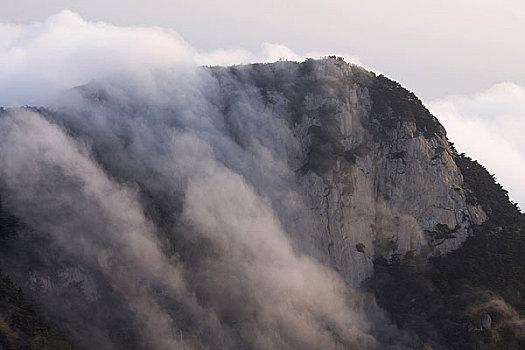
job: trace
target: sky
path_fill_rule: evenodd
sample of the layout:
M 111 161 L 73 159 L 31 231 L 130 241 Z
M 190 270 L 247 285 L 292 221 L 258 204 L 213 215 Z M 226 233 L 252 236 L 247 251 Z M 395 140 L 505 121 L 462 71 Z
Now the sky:
M 525 208 L 525 189 L 521 180 L 525 175 L 525 150 L 521 136 L 525 129 L 525 43 L 525 2 L 518 0 L 489 1 L 485 0 L 438 1 L 424 0 L 377 1 L 304 0 L 255 2 L 236 0 L 215 1 L 123 0 L 105 1 L 55 0 L 0 0 L 0 60 L 5 71 L 0 70 L 0 90 L 4 95 L 4 104 L 16 79 L 34 83 L 32 89 L 47 85 L 50 79 L 63 82 L 60 88 L 82 83 L 88 72 L 93 73 L 92 61 L 101 62 L 101 58 L 93 53 L 101 52 L 111 58 L 124 52 L 128 55 L 138 55 L 147 61 L 180 59 L 176 45 L 190 48 L 192 59 L 203 64 L 227 64 L 274 60 L 283 57 L 294 59 L 335 53 L 376 72 L 384 73 L 418 95 L 447 128 L 448 134 L 460 152 L 465 152 L 485 165 L 509 191 L 512 199 Z M 78 29 L 83 21 L 100 26 L 126 27 L 126 31 L 115 35 L 117 46 L 97 51 L 102 42 L 82 42 L 82 30 L 76 30 L 78 35 L 53 36 L 53 25 L 73 25 Z M 55 48 L 39 59 L 28 58 L 30 53 L 47 53 L 32 40 L 43 27 L 48 29 L 49 37 Z M 147 45 L 148 50 L 133 49 L 134 38 L 138 35 L 143 37 L 135 42 Z M 57 16 L 64 8 L 78 14 L 78 18 Z M 54 71 L 56 57 L 62 58 L 61 64 L 70 70 Z M 107 73 L 114 67 L 110 65 L 103 69 L 96 67 L 97 74 Z M 159 49 L 170 54 L 162 55 L 146 52 Z M 148 32 L 162 33 L 151 41 Z M 71 66 L 71 58 L 81 62 L 80 66 Z M 43 78 L 37 70 L 50 72 Z M 134 62 L 122 58 L 131 68 Z M 126 38 L 123 43 L 118 39 L 119 34 Z

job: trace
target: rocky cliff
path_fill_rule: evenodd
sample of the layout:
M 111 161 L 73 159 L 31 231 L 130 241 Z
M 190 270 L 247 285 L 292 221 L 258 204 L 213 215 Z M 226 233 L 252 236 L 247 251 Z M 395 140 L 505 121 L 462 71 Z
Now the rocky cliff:
M 414 260 L 419 255 L 439 255 L 458 248 L 472 232 L 471 226 L 480 224 L 487 218 L 480 206 L 468 204 L 462 175 L 456 164 L 444 129 L 414 95 L 384 76 L 377 76 L 337 59 L 327 59 L 319 62 L 283 63 L 212 70 L 220 83 L 233 87 L 224 91 L 224 100 L 236 103 L 236 97 L 241 91 L 256 87 L 266 99 L 263 106 L 285 119 L 298 145 L 295 149 L 288 149 L 285 160 L 296 173 L 298 188 L 306 204 L 304 211 L 296 214 L 298 221 L 306 221 L 298 230 L 308 230 L 306 234 L 328 258 L 332 266 L 340 272 L 349 283 L 356 285 L 372 275 L 374 258 L 381 257 L 390 258 L 394 253 Z M 282 221 L 287 222 L 290 217 L 283 217 Z

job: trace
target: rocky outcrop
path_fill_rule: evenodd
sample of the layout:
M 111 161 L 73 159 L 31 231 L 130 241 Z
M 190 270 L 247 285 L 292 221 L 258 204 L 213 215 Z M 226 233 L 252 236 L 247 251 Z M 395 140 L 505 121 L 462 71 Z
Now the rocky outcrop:
M 442 254 L 458 248 L 471 232 L 471 226 L 480 224 L 487 218 L 481 207 L 468 204 L 462 175 L 455 163 L 444 129 L 413 94 L 383 76 L 377 76 L 340 60 L 330 58 L 319 61 L 307 61 L 302 64 L 281 62 L 279 70 L 271 65 L 236 67 L 240 81 L 254 85 L 264 92 L 263 96 L 274 96 L 265 103 L 273 108 L 284 105 L 289 107 L 280 115 L 287 118 L 293 134 L 300 146 L 293 152 L 288 154 L 287 160 L 296 171 L 298 190 L 304 197 L 306 206 L 299 220 L 305 221 L 305 225 L 297 225 L 302 230 L 309 230 L 306 236 L 311 237 L 319 249 L 328 255 L 330 263 L 354 286 L 373 274 L 373 260 L 379 257 L 408 259 L 425 261 L 425 256 Z M 226 81 L 224 70 L 216 68 L 216 76 Z M 296 232 L 295 236 L 305 236 L 304 232 Z M 234 95 L 234 86 L 227 94 Z

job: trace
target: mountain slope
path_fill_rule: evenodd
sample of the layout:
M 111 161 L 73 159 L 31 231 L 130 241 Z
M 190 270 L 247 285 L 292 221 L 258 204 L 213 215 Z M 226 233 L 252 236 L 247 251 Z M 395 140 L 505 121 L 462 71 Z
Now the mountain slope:
M 5 349 L 74 349 L 75 347 L 68 342 L 64 336 L 57 332 L 57 326 L 49 326 L 49 320 L 45 320 L 35 307 L 26 300 L 21 289 L 14 284 L 8 276 L 0 272 L 0 348 Z M 18 229 L 18 224 L 15 218 L 7 216 L 2 209 L 1 200 L 0 201 L 0 242 L 4 247 L 6 240 L 12 239 Z
M 445 130 L 414 95 L 384 76 L 378 76 L 336 58 L 227 67 L 204 67 L 194 71 L 152 72 L 148 78 L 122 77 L 96 82 L 72 90 L 56 110 L 33 108 L 0 111 L 0 191 L 6 213 L 22 223 L 13 238 L 2 241 L 0 266 L 64 333 L 83 348 L 299 348 L 303 349 L 456 348 L 519 348 L 523 343 L 523 216 L 485 170 L 467 157 L 458 154 L 447 139 Z M 490 330 L 478 329 L 481 318 L 492 321 Z
M 421 336 L 449 349 L 522 349 L 525 345 L 525 306 L 523 296 L 525 292 L 525 266 L 523 259 L 525 252 L 525 217 L 509 200 L 506 192 L 481 165 L 462 154 L 456 154 L 456 161 L 463 174 L 472 200 L 480 203 L 486 212 L 490 213 L 486 222 L 473 228 L 473 233 L 460 248 L 443 256 L 432 258 L 424 268 L 415 269 L 407 260 L 376 260 L 374 276 L 367 282 L 370 289 L 374 291 L 380 306 L 388 310 L 393 320 L 403 327 L 412 329 Z M 490 328 L 482 328 L 482 319 L 490 315 L 491 323 Z

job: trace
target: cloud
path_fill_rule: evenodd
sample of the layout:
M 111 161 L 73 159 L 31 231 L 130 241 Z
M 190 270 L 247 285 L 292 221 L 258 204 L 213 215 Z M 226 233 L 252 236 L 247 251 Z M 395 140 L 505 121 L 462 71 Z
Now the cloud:
M 83 19 L 76 13 L 64 10 L 42 21 L 24 25 L 0 24 L 0 105 L 5 106 L 36 105 L 49 105 L 61 91 L 87 83 L 91 80 L 124 72 L 148 71 L 154 69 L 169 69 L 184 66 L 207 65 L 229 65 L 256 62 L 270 62 L 285 58 L 291 60 L 303 60 L 307 57 L 317 57 L 325 55 L 320 53 L 297 54 L 285 46 L 276 44 L 264 44 L 259 53 L 253 53 L 243 49 L 218 49 L 207 52 L 199 52 L 177 34 L 174 30 L 157 27 L 134 26 L 122 27 L 100 22 L 90 22 Z M 348 55 L 341 55 L 349 58 L 358 63 L 358 59 Z
M 0 63 L 3 68 L 0 74 L 0 86 L 2 98 L 0 104 L 5 105 L 30 104 L 41 104 L 47 102 L 61 90 L 84 84 L 93 79 L 125 71 L 188 63 L 192 60 L 193 50 L 174 31 L 157 28 L 135 27 L 119 27 L 104 23 L 86 22 L 78 15 L 69 11 L 63 11 L 42 22 L 18 26 L 2 25 L 0 29 L 4 37 L 0 52 Z
M 512 83 L 500 83 L 485 91 L 474 95 L 466 96 L 450 96 L 445 98 L 429 101 L 427 105 L 431 111 L 445 127 L 449 137 L 459 152 L 464 152 L 484 165 L 509 192 L 510 198 L 519 204 L 520 208 L 525 209 L 525 188 L 522 183 L 525 176 L 525 139 L 523 135 L 525 128 L 525 87 Z
M 15 111 L 0 119 L 0 156 L 2 185 L 10 210 L 41 233 L 50 233 L 55 243 L 65 252 L 75 256 L 77 266 L 85 266 L 104 275 L 112 288 L 130 307 L 136 316 L 137 322 L 145 328 L 143 332 L 150 344 L 161 348 L 180 345 L 171 328 L 173 318 L 160 304 L 149 284 L 160 284 L 168 290 L 183 295 L 187 294 L 180 267 L 170 263 L 162 251 L 155 234 L 156 227 L 145 217 L 135 189 L 113 182 L 93 161 L 86 147 L 67 136 L 61 128 L 50 123 L 36 113 L 21 110 Z M 75 331 L 82 333 L 84 327 L 94 332 L 99 324 L 83 324 Z M 54 305 L 59 311 L 64 306 Z M 184 301 L 190 303 L 191 297 Z
M 35 235 L 49 238 L 57 253 L 48 254 L 48 247 L 26 244 L 24 248 L 43 255 L 53 262 L 52 269 L 27 267 L 37 279 L 53 274 L 57 266 L 65 270 L 80 267 L 88 274 L 99 298 L 80 312 L 81 299 L 66 298 L 70 303 L 61 303 L 59 296 L 44 304 L 49 313 L 71 325 L 74 338 L 87 348 L 126 345 L 116 335 L 123 318 L 127 320 L 123 327 L 139 339 L 128 347 L 171 348 L 184 344 L 185 348 L 263 349 L 272 348 L 306 349 L 381 348 L 382 337 L 386 336 L 385 346 L 412 341 L 396 331 L 369 297 L 347 285 L 338 273 L 305 252 L 313 250 L 293 243 L 301 237 L 300 227 L 287 231 L 280 219 L 294 213 L 308 212 L 303 196 L 298 190 L 290 160 L 300 147 L 288 124 L 284 98 L 275 93 L 273 109 L 269 110 L 248 71 L 239 72 L 241 79 L 225 67 L 214 77 L 211 70 L 185 67 L 169 70 L 153 70 L 147 74 L 113 76 L 74 90 L 64 98 L 69 101 L 54 112 L 8 110 L 0 119 L 0 186 L 3 207 L 34 228 Z M 262 77 L 280 73 L 273 70 L 277 65 L 261 71 Z M 238 84 L 230 89 L 223 89 L 223 84 Z

